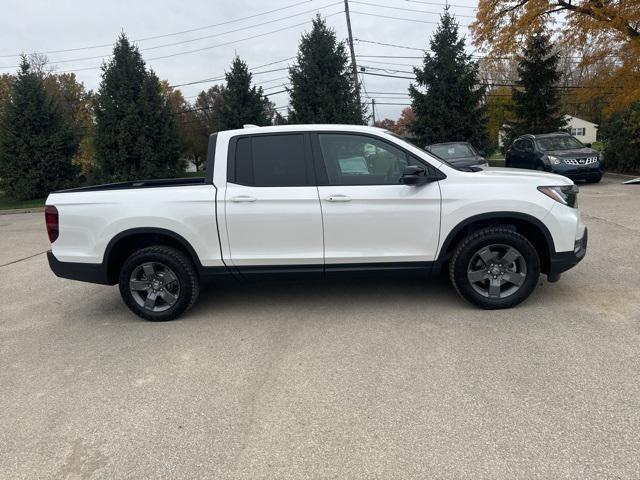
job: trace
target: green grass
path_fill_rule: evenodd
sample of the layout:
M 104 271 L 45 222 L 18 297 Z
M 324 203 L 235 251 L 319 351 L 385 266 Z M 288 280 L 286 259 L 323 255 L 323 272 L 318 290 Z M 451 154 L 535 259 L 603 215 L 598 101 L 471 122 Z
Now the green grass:
M 505 165 L 505 160 L 504 155 L 500 150 L 496 150 L 486 158 L 488 162 L 491 167 L 504 167 Z
M 599 152 L 602 152 L 604 148 L 604 143 L 600 141 L 597 141 L 592 143 L 591 148 Z
M 46 198 L 39 199 L 29 200 L 16 200 L 8 198 L 0 193 L 0 210 L 24 209 L 33 208 L 39 208 L 44 206 Z

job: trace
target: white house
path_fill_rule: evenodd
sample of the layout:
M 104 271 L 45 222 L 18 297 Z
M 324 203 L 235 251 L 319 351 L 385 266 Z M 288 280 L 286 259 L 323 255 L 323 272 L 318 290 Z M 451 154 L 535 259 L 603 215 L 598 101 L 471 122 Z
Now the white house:
M 561 130 L 567 132 L 574 136 L 583 143 L 591 144 L 597 140 L 597 135 L 598 125 L 594 123 L 569 115 L 564 115 L 568 125 Z M 498 144 L 501 148 L 503 146 L 508 128 L 508 125 L 503 125 L 498 132 Z M 538 132 L 528 132 L 533 134 L 540 133 Z
M 588 143 L 590 144 L 596 141 L 597 135 L 598 125 L 594 123 L 569 115 L 564 115 L 567 122 L 566 130 L 572 135 L 574 136 L 583 143 Z

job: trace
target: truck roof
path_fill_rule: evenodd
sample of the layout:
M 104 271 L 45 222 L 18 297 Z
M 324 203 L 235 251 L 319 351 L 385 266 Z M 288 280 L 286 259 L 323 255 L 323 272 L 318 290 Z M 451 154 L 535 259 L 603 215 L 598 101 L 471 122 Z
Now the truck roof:
M 366 132 L 374 133 L 386 132 L 386 130 L 381 128 L 362 125 L 340 124 L 296 124 L 292 125 L 270 126 L 245 126 L 245 128 L 232 130 L 220 131 L 219 134 L 238 135 L 270 133 L 281 132 L 320 131 L 346 131 L 368 133 Z

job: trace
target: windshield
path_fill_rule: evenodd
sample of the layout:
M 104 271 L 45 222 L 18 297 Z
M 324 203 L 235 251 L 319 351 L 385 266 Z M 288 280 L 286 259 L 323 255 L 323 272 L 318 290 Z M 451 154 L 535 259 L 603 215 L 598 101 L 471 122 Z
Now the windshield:
M 568 135 L 560 135 L 547 137 L 535 139 L 541 151 L 567 150 L 574 149 L 584 148 L 584 145 L 580 141 L 573 137 Z
M 440 158 L 449 160 L 475 156 L 475 152 L 471 148 L 470 146 L 466 144 L 461 143 L 458 144 L 434 145 L 429 147 L 429 151 Z

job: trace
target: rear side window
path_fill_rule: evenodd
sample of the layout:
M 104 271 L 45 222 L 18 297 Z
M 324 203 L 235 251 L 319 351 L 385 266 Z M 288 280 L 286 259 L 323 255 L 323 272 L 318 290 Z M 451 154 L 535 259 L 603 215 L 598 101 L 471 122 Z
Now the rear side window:
M 235 157 L 235 170 L 229 172 L 228 181 L 247 186 L 268 187 L 303 186 L 311 184 L 305 159 L 305 140 L 303 134 L 289 134 L 287 135 L 270 135 L 242 137 L 236 142 Z

